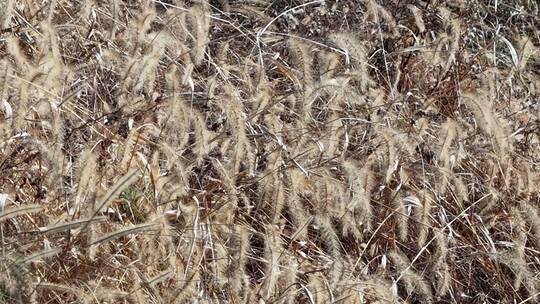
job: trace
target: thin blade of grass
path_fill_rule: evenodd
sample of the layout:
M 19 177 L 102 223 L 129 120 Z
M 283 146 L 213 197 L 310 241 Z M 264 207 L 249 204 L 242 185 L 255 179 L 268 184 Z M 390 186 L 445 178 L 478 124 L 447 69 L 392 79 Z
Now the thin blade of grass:
M 17 264 L 24 264 L 36 261 L 37 260 L 42 259 L 53 256 L 59 253 L 62 250 L 59 248 L 54 248 L 50 249 L 47 249 L 22 258 L 22 259 L 16 261 Z
M 138 169 L 133 169 L 126 174 L 110 189 L 97 206 L 96 213 L 101 210 L 116 197 L 125 189 L 135 182 L 137 175 Z
M 10 219 L 14 217 L 28 213 L 35 213 L 43 210 L 43 207 L 39 205 L 35 204 L 31 205 L 28 205 L 11 208 L 5 209 L 3 213 L 0 214 L 0 222 L 3 221 Z
M 131 234 L 137 233 L 143 231 L 148 230 L 156 225 L 155 223 L 144 223 L 146 224 L 142 224 L 130 227 L 123 230 L 117 231 L 103 236 L 98 238 L 92 242 L 91 241 L 90 245 L 94 245 L 99 243 L 106 242 Z
M 83 291 L 70 286 L 60 284 L 45 282 L 41 282 L 41 283 L 35 285 L 36 288 L 53 290 L 65 293 L 69 293 L 74 295 L 78 297 L 79 298 L 83 298 L 85 294 Z
M 153 277 L 148 280 L 148 284 L 156 284 L 165 280 L 170 277 L 173 273 L 173 271 L 171 270 L 166 270 L 164 271 L 159 273 Z
M 38 228 L 39 232 L 46 234 L 49 234 L 76 228 L 84 224 L 88 224 L 102 222 L 107 220 L 107 217 L 103 216 L 98 216 L 100 217 L 89 218 L 63 223 L 51 225 L 44 227 L 40 227 Z
M 132 184 L 138 179 L 137 173 L 139 169 L 132 169 L 118 180 L 118 182 L 112 186 L 110 190 L 107 193 L 100 201 L 96 207 L 93 214 L 90 219 L 95 218 L 100 211 L 116 197 L 124 190 Z M 90 222 L 88 222 L 83 226 L 82 231 L 89 226 Z
M 514 47 L 509 40 L 504 37 L 500 35 L 499 34 L 499 38 L 506 44 L 509 49 L 512 59 L 513 62 L 516 68 L 520 67 L 519 62 L 519 56 L 518 58 L 517 52 Z

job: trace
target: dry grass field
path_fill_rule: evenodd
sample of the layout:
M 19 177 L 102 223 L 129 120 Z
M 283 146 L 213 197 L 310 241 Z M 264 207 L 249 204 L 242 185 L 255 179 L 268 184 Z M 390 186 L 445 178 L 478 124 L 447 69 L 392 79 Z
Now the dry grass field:
M 0 0 L 0 303 L 537 303 L 540 299 L 540 42 L 539 3 L 532 0 L 405 0 L 353 0 L 349 1 L 253 0 Z

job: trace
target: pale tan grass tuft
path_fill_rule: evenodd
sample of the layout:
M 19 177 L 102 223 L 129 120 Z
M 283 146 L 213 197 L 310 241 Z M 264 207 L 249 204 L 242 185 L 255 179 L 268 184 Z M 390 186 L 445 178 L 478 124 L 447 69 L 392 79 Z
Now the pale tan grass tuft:
M 442 75 L 446 74 L 455 63 L 457 59 L 456 57 L 459 51 L 460 43 L 461 31 L 461 27 L 460 23 L 458 19 L 453 19 L 450 21 L 452 37 L 450 39 L 450 49 L 448 53 L 448 57 L 446 61 Z
M 11 11 L 13 6 L 14 1 L 12 0 L 2 0 L 2 4 L 3 8 L 0 12 L 0 28 L 7 28 L 10 23 L 12 15 Z
M 72 215 L 76 214 L 81 208 L 83 203 L 87 197 L 88 192 L 94 192 L 92 186 L 96 184 L 95 179 L 98 171 L 97 164 L 97 156 L 89 149 L 82 152 L 80 157 L 79 168 L 79 176 L 80 176 L 77 188 L 77 192 L 75 196 L 75 200 L 74 205 L 70 211 L 68 212 Z
M 231 131 L 234 137 L 235 141 L 233 152 L 233 174 L 237 174 L 243 162 L 249 169 L 250 174 L 253 174 L 253 165 L 255 161 L 255 158 L 251 144 L 247 137 L 246 130 L 246 120 L 242 101 L 237 91 L 232 86 L 225 86 L 224 90 L 225 94 L 224 99 L 228 101 L 224 108 L 227 112 L 228 120 L 231 125 L 232 129 Z
M 448 240 L 446 235 L 439 231 L 436 232 L 436 249 L 434 262 L 433 266 L 433 270 L 437 283 L 436 287 L 437 291 L 436 292 L 437 296 L 443 296 L 447 294 L 450 290 L 452 278 L 450 272 L 450 265 L 447 261 L 448 251 Z
M 458 137 L 458 126 L 454 120 L 448 119 L 441 127 L 440 146 L 441 144 L 439 155 L 439 159 L 442 161 L 444 168 L 451 169 L 455 162 L 455 156 L 450 154 L 450 149 L 454 140 Z
M 352 190 L 352 194 L 351 207 L 358 221 L 357 225 L 363 225 L 365 231 L 371 231 L 372 229 L 373 212 L 371 204 L 371 195 L 375 187 L 374 174 L 371 170 L 372 162 L 368 161 L 360 170 L 356 164 L 349 162 L 344 162 L 344 168 L 349 178 Z
M 0 60 L 0 75 L 0 107 L 2 108 L 3 120 L 10 119 L 13 115 L 13 110 L 11 105 L 8 101 L 8 94 L 9 90 L 8 83 L 9 85 L 8 78 L 8 73 L 11 69 L 11 65 L 8 60 Z
M 295 230 L 292 236 L 292 240 L 306 240 L 308 237 L 307 233 L 308 233 L 307 225 L 312 221 L 312 217 L 310 217 L 303 204 L 300 196 L 301 192 L 306 186 L 307 181 L 305 175 L 299 170 L 293 170 L 289 171 L 291 183 L 290 188 L 286 198 L 287 202 L 287 207 L 292 217 L 294 222 Z
M 426 31 L 426 27 L 422 16 L 422 11 L 417 7 L 413 5 L 407 5 L 407 8 L 410 10 L 414 17 L 416 25 L 420 33 L 422 33 Z
M 135 268 L 136 267 L 130 266 L 127 270 L 128 274 L 128 278 L 130 279 L 132 283 L 131 294 L 130 299 L 137 304 L 143 303 L 147 303 L 147 298 L 144 293 L 143 290 L 143 284 L 144 284 L 140 278 Z
M 533 238 L 537 245 L 540 246 L 540 217 L 538 207 L 533 205 L 530 202 L 522 201 L 519 206 L 520 210 L 524 217 L 529 223 L 532 229 L 532 234 Z
M 332 290 L 336 288 L 336 284 L 340 281 L 341 277 L 343 274 L 344 258 L 342 252 L 342 246 L 336 231 L 333 226 L 330 218 L 326 215 L 317 215 L 315 218 L 315 222 L 317 225 L 323 242 L 326 248 L 327 253 L 332 265 L 327 278 L 329 283 L 329 289 Z
M 275 291 L 281 272 L 279 265 L 279 260 L 280 254 L 283 249 L 281 243 L 279 233 L 274 225 L 266 225 L 266 234 L 265 243 L 264 258 L 266 262 L 266 266 L 264 272 L 265 278 L 261 287 L 261 292 L 264 299 L 267 299 L 271 298 Z
M 390 29 L 392 36 L 396 36 L 400 34 L 397 28 L 397 23 L 392 14 L 383 7 L 373 0 L 369 0 L 367 3 L 367 8 L 366 19 L 377 24 L 381 23 L 384 21 Z
M 325 278 L 321 275 L 317 273 L 309 275 L 308 279 L 309 285 L 304 288 L 309 299 L 310 299 L 309 303 L 322 304 L 332 302 L 333 295 L 332 295 L 330 290 L 326 287 L 324 282 Z
M 198 6 L 193 8 L 188 16 L 188 19 L 191 24 L 192 30 L 192 46 L 191 53 L 192 59 L 195 65 L 201 64 L 204 58 L 205 52 L 206 47 L 209 42 L 209 38 L 208 34 L 210 26 L 210 19 L 208 16 L 208 11 L 204 9 L 204 6 Z
M 425 303 L 433 303 L 433 297 L 430 285 L 426 281 L 421 275 L 416 272 L 410 267 L 411 263 L 407 256 L 400 252 L 394 251 L 389 254 L 389 257 L 393 260 L 396 267 L 397 271 L 399 271 L 402 279 L 405 283 L 407 291 L 410 294 L 415 293 L 422 298 Z
M 125 142 L 123 144 L 123 154 L 122 158 L 120 162 L 120 167 L 124 170 L 129 170 L 132 166 L 131 162 L 133 162 L 135 157 L 134 156 L 138 142 L 141 136 L 141 131 L 137 128 L 133 128 L 135 129 L 130 130 Z
M 18 67 L 18 68 L 22 68 L 26 70 L 30 74 L 34 74 L 35 70 L 33 64 L 30 62 L 21 49 L 18 42 L 18 38 L 12 37 L 7 40 L 7 51 L 8 51 L 10 55 L 12 55 Z
M 340 56 L 334 52 L 320 51 L 316 54 L 317 59 L 317 63 L 318 61 L 320 66 L 319 65 L 320 82 L 323 83 L 326 81 L 331 81 L 339 77 L 338 70 L 340 62 Z
M 281 289 L 284 294 L 281 298 L 283 299 L 284 303 L 290 304 L 294 304 L 297 297 L 299 291 L 298 286 L 298 278 L 299 266 L 292 254 L 293 253 L 287 252 L 283 258 L 284 259 L 283 266 L 284 270 L 281 279 Z
M 118 303 L 119 300 L 123 300 L 129 298 L 130 294 L 126 292 L 121 290 L 113 289 L 108 288 L 99 286 L 101 284 L 92 282 L 91 281 L 92 285 L 98 285 L 96 286 L 89 286 L 89 292 L 87 292 L 85 296 L 82 300 L 82 303 L 87 304 L 92 304 L 97 302 L 100 303 Z
M 248 254 L 250 249 L 250 245 L 249 240 L 250 236 L 246 229 L 242 227 L 238 226 L 234 228 L 234 232 L 232 236 L 231 241 L 234 251 L 232 254 L 230 266 L 231 268 L 231 275 L 229 279 L 230 284 L 233 292 L 239 294 L 245 292 L 248 285 L 248 282 L 246 272 L 246 264 L 248 260 Z
M 493 108 L 489 106 L 491 103 L 485 101 L 489 99 L 490 95 L 485 91 L 480 91 L 478 92 L 474 92 L 462 94 L 463 99 L 473 112 L 479 127 L 484 133 L 492 138 L 494 148 L 501 160 L 506 158 L 512 150 L 512 147 L 507 123 L 500 118 L 493 112 Z
M 397 227 L 397 231 L 398 239 L 404 242 L 407 240 L 409 233 L 409 217 L 410 215 L 406 207 L 406 202 L 403 196 L 398 188 L 398 190 L 392 192 L 391 196 L 391 200 L 392 207 L 394 211 L 394 222 Z
M 38 290 L 42 289 L 61 292 L 64 293 L 69 293 L 74 295 L 79 299 L 83 299 L 86 295 L 86 294 L 83 290 L 76 288 L 72 286 L 54 283 L 46 282 L 41 282 L 37 284 L 36 284 L 35 288 Z
M 380 276 L 376 275 L 370 275 L 360 283 L 359 290 L 360 297 L 359 302 L 362 303 L 381 303 L 379 304 L 388 303 L 401 303 L 398 299 L 397 295 L 392 293 L 392 286 L 391 282 Z
M 499 261 L 501 262 L 510 268 L 514 274 L 514 282 L 513 287 L 518 291 L 523 285 L 533 299 L 537 298 L 537 285 L 535 281 L 533 273 L 530 270 L 527 264 L 526 244 L 527 240 L 527 234 L 525 224 L 526 223 L 517 207 L 513 207 L 510 211 L 512 225 L 514 229 L 512 236 L 512 249 L 503 252 L 499 254 Z
M 298 39 L 290 38 L 288 41 L 289 48 L 291 51 L 292 57 L 294 61 L 295 66 L 298 66 L 300 70 L 298 80 L 305 85 L 301 88 L 306 93 L 304 94 L 309 95 L 313 89 L 315 81 L 315 78 L 313 68 L 313 59 L 314 61 L 313 51 L 310 45 Z
M 460 176 L 456 174 L 453 174 L 450 179 L 453 187 L 454 194 L 458 203 L 461 207 L 463 207 L 465 202 L 469 201 L 469 190 L 466 184 L 465 184 Z
M 332 33 L 328 38 L 339 47 L 345 51 L 348 57 L 346 58 L 348 71 L 354 78 L 360 82 L 359 88 L 361 93 L 367 93 L 368 89 L 375 84 L 369 74 L 368 57 L 367 59 L 368 52 L 366 43 L 362 41 L 352 32 L 339 32 L 337 33 Z
M 419 201 L 421 205 L 415 217 L 417 220 L 419 232 L 417 238 L 417 244 L 419 248 L 423 247 L 427 240 L 430 231 L 432 220 L 432 208 L 435 204 L 435 199 L 433 195 L 427 190 L 421 190 L 418 194 Z
M 211 132 L 207 129 L 206 125 L 205 120 L 202 114 L 196 112 L 193 113 L 191 118 L 192 124 L 194 131 L 193 133 L 196 140 L 195 151 L 197 158 L 197 162 L 200 163 L 203 159 L 210 151 L 213 146 L 210 140 Z

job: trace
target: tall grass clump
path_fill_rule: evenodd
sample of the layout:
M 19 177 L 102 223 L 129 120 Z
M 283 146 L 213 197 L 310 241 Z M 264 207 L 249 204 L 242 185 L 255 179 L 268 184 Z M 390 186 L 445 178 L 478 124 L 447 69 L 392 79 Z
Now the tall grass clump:
M 0 303 L 516 303 L 538 303 L 540 253 L 540 95 L 538 3 L 534 1 L 256 1 L 86 0 L 24 1 L 0 0 Z

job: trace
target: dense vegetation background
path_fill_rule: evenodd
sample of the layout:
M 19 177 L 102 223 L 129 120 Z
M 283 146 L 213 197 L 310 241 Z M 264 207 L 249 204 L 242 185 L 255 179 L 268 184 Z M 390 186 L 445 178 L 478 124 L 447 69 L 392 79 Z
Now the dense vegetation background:
M 58 0 L 0 0 L 0 302 L 15 303 L 531 303 L 537 301 L 540 288 L 540 79 L 538 1 L 481 1 L 303 1 Z

